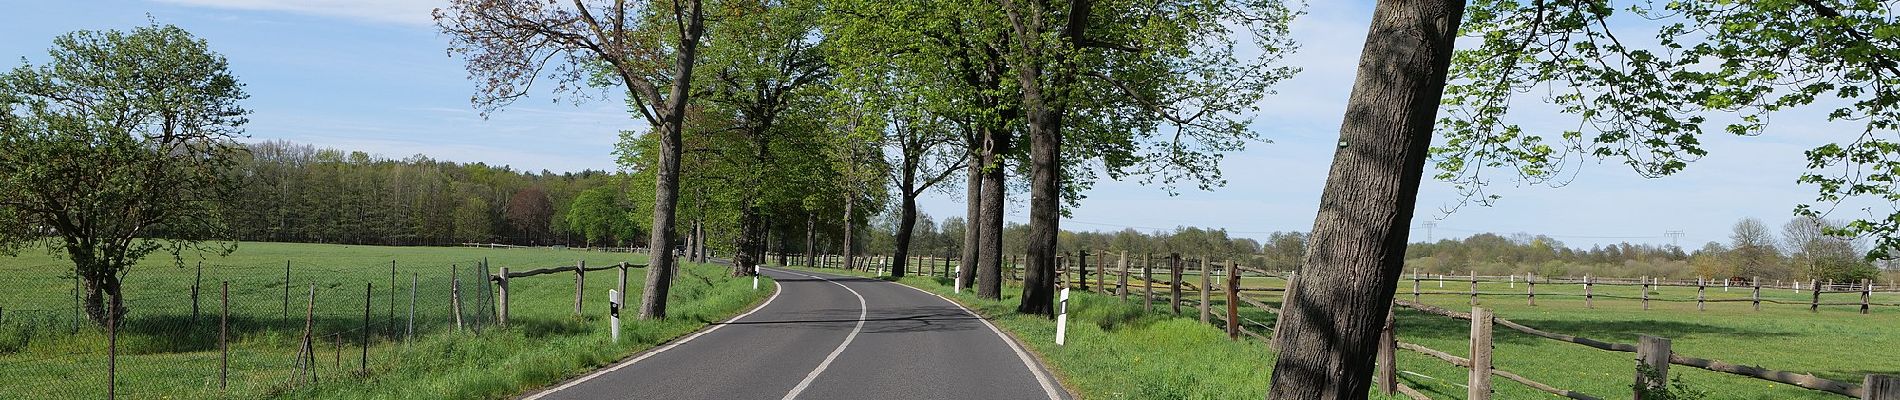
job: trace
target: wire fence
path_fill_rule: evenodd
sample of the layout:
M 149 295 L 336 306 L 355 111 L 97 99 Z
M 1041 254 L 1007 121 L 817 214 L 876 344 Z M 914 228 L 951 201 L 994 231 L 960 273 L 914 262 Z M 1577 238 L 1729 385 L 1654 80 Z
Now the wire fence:
M 7 398 L 168 398 L 225 397 L 225 393 L 281 394 L 303 384 L 342 377 L 376 368 L 378 345 L 410 341 L 423 335 L 458 329 L 477 332 L 496 325 L 495 293 L 486 276 L 491 273 L 484 261 L 472 260 L 468 264 L 399 267 L 395 263 L 357 268 L 331 268 L 306 266 L 204 265 L 188 279 L 149 279 L 126 283 L 122 317 L 100 324 L 90 321 L 77 285 L 65 296 L 48 295 L 58 290 L 25 290 L 0 299 L 0 378 L 0 394 Z M 6 276 L 0 276 L 0 287 L 19 287 Z M 44 285 L 43 280 L 19 285 Z

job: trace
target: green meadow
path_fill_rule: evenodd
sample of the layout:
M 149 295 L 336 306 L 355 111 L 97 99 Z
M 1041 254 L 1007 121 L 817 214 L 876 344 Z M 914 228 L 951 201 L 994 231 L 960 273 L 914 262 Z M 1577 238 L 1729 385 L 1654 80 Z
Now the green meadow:
M 1587 308 L 1582 284 L 1537 284 L 1537 306 L 1528 305 L 1525 282 L 1481 282 L 1479 303 L 1500 317 L 1543 330 L 1614 342 L 1634 343 L 1644 334 L 1670 338 L 1677 354 L 1808 374 L 1858 385 L 1865 373 L 1900 374 L 1900 326 L 1900 307 L 1874 307 L 1869 315 L 1860 314 L 1858 305 L 1828 305 L 1810 313 L 1807 304 L 1812 292 L 1763 288 L 1762 298 L 1791 304 L 1764 303 L 1758 313 L 1749 302 L 1712 302 L 1697 310 L 1695 287 L 1652 287 L 1650 308 L 1643 310 L 1640 287 L 1597 285 Z M 1098 293 L 1073 292 L 1067 346 L 1054 346 L 1055 321 L 1013 314 L 1021 288 L 1009 284 L 1001 301 L 977 299 L 971 291 L 955 295 L 949 279 L 912 276 L 900 282 L 950 297 L 991 318 L 998 326 L 1014 334 L 1044 359 L 1071 389 L 1089 399 L 1263 398 L 1274 355 L 1260 340 L 1228 341 L 1222 328 L 1198 323 L 1198 312 L 1190 303 L 1179 317 L 1168 311 L 1165 286 L 1156 284 L 1155 312 L 1141 311 L 1142 286 L 1135 278 L 1129 302 Z M 1611 352 L 1532 336 L 1498 326 L 1494 328 L 1494 366 L 1536 381 L 1602 398 L 1630 398 L 1635 354 Z M 1707 399 L 1841 399 L 1845 396 L 1677 365 L 1670 370 L 1689 387 L 1707 393 Z M 1399 340 L 1468 357 L 1469 322 L 1399 308 L 1395 326 Z M 1400 381 L 1436 399 L 1466 397 L 1466 370 L 1428 356 L 1401 349 L 1397 359 Z M 1420 280 L 1422 302 L 1453 310 L 1470 311 L 1469 281 L 1447 280 L 1441 290 L 1435 280 Z M 1500 377 L 1492 377 L 1496 399 L 1557 398 Z M 1719 285 L 1703 289 L 1707 299 L 1748 299 L 1750 290 L 1735 286 L 1724 292 Z M 1242 319 L 1271 324 L 1275 315 L 1242 304 Z M 1243 286 L 1256 289 L 1285 287 L 1279 278 L 1248 277 Z M 1858 303 L 1859 294 L 1824 293 L 1822 303 Z M 1900 303 L 1900 293 L 1874 293 L 1874 303 Z M 1278 308 L 1279 292 L 1261 292 L 1254 298 Z M 1411 300 L 1410 276 L 1399 284 L 1396 299 Z M 1271 331 L 1251 322 L 1247 328 L 1266 337 Z M 1223 295 L 1215 293 L 1215 308 L 1225 310 Z M 1198 292 L 1183 293 L 1185 300 L 1198 299 Z M 827 267 L 820 272 L 851 273 Z M 1198 275 L 1183 279 L 1198 285 Z
M 118 339 L 117 394 L 123 398 L 505 398 L 571 377 L 734 315 L 763 299 L 771 290 L 769 284 L 754 292 L 750 280 L 729 278 L 723 266 L 685 265 L 675 280 L 665 321 L 636 321 L 632 318 L 646 269 L 629 268 L 628 307 L 619 343 L 609 340 L 606 293 L 617 284 L 616 270 L 588 272 L 581 314 L 575 314 L 575 278 L 571 272 L 519 278 L 510 281 L 510 324 L 495 324 L 493 287 L 485 287 L 476 266 L 486 260 L 492 274 L 504 266 L 517 271 L 585 262 L 590 266 L 644 263 L 644 255 L 557 249 L 512 249 L 356 246 L 246 242 L 230 256 L 187 259 L 181 268 L 168 256 L 146 258 L 126 275 L 127 313 Z M 100 398 L 107 392 L 106 330 L 74 321 L 72 267 L 61 259 L 36 252 L 0 260 L 0 377 L 0 392 L 8 398 Z M 228 387 L 220 389 L 219 317 L 222 282 L 230 283 Z M 312 313 L 315 384 L 297 368 L 306 316 Z M 457 330 L 451 299 L 458 271 L 463 327 Z M 199 318 L 191 318 L 193 281 L 201 282 Z M 290 263 L 289 296 L 285 296 L 285 262 Z M 368 288 L 368 317 L 365 323 L 365 284 Z M 367 338 L 367 375 L 362 371 Z

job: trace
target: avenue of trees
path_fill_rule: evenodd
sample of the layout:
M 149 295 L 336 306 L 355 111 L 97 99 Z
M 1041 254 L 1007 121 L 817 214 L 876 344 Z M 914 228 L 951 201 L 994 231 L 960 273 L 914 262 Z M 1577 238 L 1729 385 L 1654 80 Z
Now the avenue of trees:
M 94 321 L 113 315 L 126 265 L 154 251 L 230 251 L 230 238 L 399 243 L 490 239 L 617 244 L 643 240 L 652 252 L 638 315 L 663 319 L 677 251 L 702 259 L 707 248 L 730 250 L 734 275 L 753 274 L 767 252 L 844 252 L 847 268 L 864 252 L 888 244 L 892 254 L 955 250 L 979 298 L 1001 298 L 1000 260 L 1020 250 L 1028 266 L 1017 312 L 1048 316 L 1054 312 L 1056 256 L 1067 251 L 1122 246 L 1254 257 L 1300 274 L 1276 323 L 1270 399 L 1364 399 L 1371 382 L 1374 344 L 1410 259 L 1436 263 L 1557 260 L 1567 257 L 1684 262 L 1699 273 L 1734 276 L 1854 277 L 1900 246 L 1900 213 L 1827 223 L 1828 211 L 1847 200 L 1900 201 L 1900 147 L 1890 136 L 1900 125 L 1900 32 L 1891 2 L 1818 0 L 1741 2 L 1709 1 L 1381 0 L 1375 6 L 1312 229 L 1250 244 L 1214 231 L 1184 229 L 1161 236 L 1064 232 L 1059 222 L 1098 179 L 1137 180 L 1168 190 L 1221 186 L 1220 160 L 1259 138 L 1249 126 L 1254 104 L 1297 70 L 1279 63 L 1294 47 L 1287 28 L 1299 9 L 1279 0 L 725 0 L 571 1 L 453 0 L 433 17 L 475 86 L 474 107 L 489 114 L 543 89 L 581 102 L 612 91 L 644 125 L 627 127 L 616 150 L 624 174 L 534 174 L 415 158 L 397 161 L 278 143 L 241 146 L 243 88 L 204 42 L 170 25 L 70 34 L 56 39 L 47 65 L 13 68 L 0 81 L 0 251 L 40 246 L 72 257 Z M 1624 246 L 1580 252 L 1541 238 L 1479 237 L 1451 243 L 1409 244 L 1419 188 L 1429 167 L 1477 204 L 1499 201 L 1486 190 L 1501 174 L 1520 183 L 1546 183 L 1589 161 L 1621 162 L 1648 178 L 1675 174 L 1703 155 L 1708 134 L 1758 135 L 1770 132 L 1769 115 L 1799 108 L 1826 116 L 1852 133 L 1806 152 L 1810 170 L 1796 181 L 1817 187 L 1815 201 L 1794 207 L 1801 218 L 1780 228 L 1744 219 L 1730 239 L 1692 251 Z M 969 201 L 965 216 L 935 224 L 915 209 L 917 195 L 957 189 Z M 1026 193 L 1027 225 L 1004 225 L 1005 205 Z M 1569 118 L 1512 113 L 1522 94 Z

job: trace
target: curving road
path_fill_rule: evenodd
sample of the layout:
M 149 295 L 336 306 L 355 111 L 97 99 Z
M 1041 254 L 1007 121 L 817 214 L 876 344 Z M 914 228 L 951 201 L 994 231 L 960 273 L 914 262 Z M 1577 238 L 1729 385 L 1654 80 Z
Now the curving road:
M 1039 364 L 993 326 L 955 303 L 908 286 L 871 279 L 764 268 L 761 272 L 779 281 L 780 289 L 759 308 L 601 370 L 523 398 L 528 399 L 1067 399 L 1068 395 Z

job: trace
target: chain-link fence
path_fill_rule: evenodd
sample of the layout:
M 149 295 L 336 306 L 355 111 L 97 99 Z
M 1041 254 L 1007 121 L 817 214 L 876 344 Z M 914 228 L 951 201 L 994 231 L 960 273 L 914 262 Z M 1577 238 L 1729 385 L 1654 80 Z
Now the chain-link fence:
M 204 265 L 195 273 L 129 281 L 124 288 L 123 316 L 99 325 L 87 316 L 78 284 L 67 290 L 45 288 L 49 281 L 0 276 L 0 287 L 20 287 L 16 294 L 0 296 L 0 398 L 102 398 L 112 394 L 127 398 L 206 398 L 238 393 L 271 396 L 313 381 L 321 381 L 377 367 L 379 346 L 406 341 L 425 334 L 460 329 L 477 333 L 496 324 L 494 287 L 484 278 L 493 272 L 479 259 L 466 264 L 431 266 L 389 265 L 345 268 L 303 266 Z M 107 326 L 117 326 L 116 338 Z

